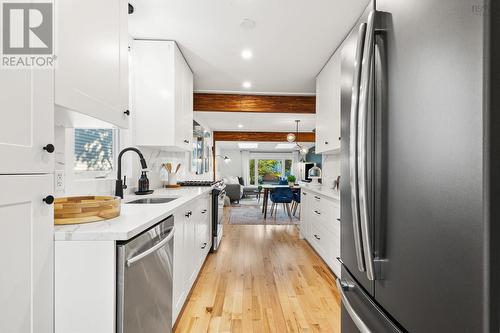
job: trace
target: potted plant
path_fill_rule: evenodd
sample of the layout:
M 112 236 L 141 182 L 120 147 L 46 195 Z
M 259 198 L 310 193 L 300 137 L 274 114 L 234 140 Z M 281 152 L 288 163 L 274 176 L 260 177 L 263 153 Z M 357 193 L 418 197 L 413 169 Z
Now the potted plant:
M 289 186 L 292 187 L 295 185 L 296 177 L 293 175 L 289 175 L 287 178 Z

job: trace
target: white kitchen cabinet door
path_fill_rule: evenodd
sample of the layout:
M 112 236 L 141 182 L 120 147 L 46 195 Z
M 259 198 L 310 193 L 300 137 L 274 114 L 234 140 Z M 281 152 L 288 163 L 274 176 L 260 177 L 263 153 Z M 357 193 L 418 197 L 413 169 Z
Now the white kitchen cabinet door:
M 128 2 L 124 0 L 109 0 L 105 1 L 97 0 L 64 0 L 57 3 L 56 27 L 58 32 L 56 46 L 57 63 L 55 79 L 55 103 L 64 108 L 79 112 L 123 128 L 128 128 L 129 119 L 125 112 L 128 108 Z
M 341 64 L 340 51 L 336 51 L 330 59 L 318 76 L 316 83 L 316 153 L 333 153 L 340 151 L 340 114 L 341 82 Z
M 159 147 L 171 150 L 189 151 L 192 149 L 193 126 L 193 75 L 175 42 L 160 40 L 135 40 L 132 47 L 133 97 L 132 113 L 134 111 L 136 145 L 143 146 Z
M 0 107 L 2 119 L 0 123 L 0 154 L 3 158 L 0 164 L 0 174 L 41 173 L 53 172 L 55 151 L 51 153 L 50 145 L 54 145 L 54 89 L 53 85 L 54 79 L 54 73 L 52 69 L 16 69 L 14 70 L 2 70 L 0 77 Z
M 0 193 L 0 227 L 2 231 L 0 235 L 0 251 L 3 255 L 2 266 L 0 277 L 0 312 L 2 316 L 0 323 L 0 332 L 20 332 L 53 333 L 53 259 L 54 255 L 53 250 L 53 206 L 44 202 L 43 198 L 52 193 L 53 187 L 53 175 L 0 175 L 0 181 L 3 189 Z
M 180 311 L 187 296 L 186 288 L 187 289 L 185 276 L 186 266 L 186 254 L 184 246 L 185 246 L 185 230 L 186 218 L 184 215 L 184 210 L 180 209 L 174 216 L 174 235 L 173 272 L 173 323 L 174 323 Z

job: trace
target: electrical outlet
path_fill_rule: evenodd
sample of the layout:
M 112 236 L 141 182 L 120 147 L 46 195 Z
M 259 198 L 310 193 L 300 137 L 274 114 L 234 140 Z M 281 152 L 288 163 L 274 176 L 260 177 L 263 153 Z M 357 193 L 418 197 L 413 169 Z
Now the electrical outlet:
M 62 193 L 64 192 L 65 183 L 64 180 L 64 171 L 60 170 L 56 170 L 54 179 L 55 181 L 55 192 Z

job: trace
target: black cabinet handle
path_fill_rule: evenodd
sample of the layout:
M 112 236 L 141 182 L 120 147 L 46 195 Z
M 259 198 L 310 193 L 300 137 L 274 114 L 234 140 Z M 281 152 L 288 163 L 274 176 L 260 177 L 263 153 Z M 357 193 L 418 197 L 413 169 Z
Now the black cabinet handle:
M 184 143 L 188 144 L 190 141 L 188 140 L 184 140 Z
M 186 212 L 185 216 L 189 218 L 192 214 L 192 211 L 187 211 L 189 212 Z
M 317 215 L 321 215 L 321 213 L 316 210 L 314 211 Z
M 322 239 L 317 235 L 315 233 L 314 237 L 318 240 Z
M 327 145 L 330 143 L 328 141 L 324 141 L 324 144 Z
M 339 222 L 341 222 L 340 218 L 335 219 Z
M 201 249 L 205 249 L 207 245 L 207 243 L 203 243 L 203 244 L 201 248 Z
M 49 153 L 53 153 L 55 150 L 55 148 L 53 144 L 47 144 L 47 145 L 43 147 L 43 151 L 44 150 Z
M 125 115 L 130 116 L 130 110 L 127 110 L 123 112 Z
M 205 209 L 200 213 L 204 214 L 208 211 Z
M 321 198 L 317 196 L 314 196 L 315 199 L 320 200 Z
M 54 201 L 55 200 L 53 196 L 51 195 L 49 195 L 44 198 L 43 199 L 43 200 L 46 204 L 51 205 Z

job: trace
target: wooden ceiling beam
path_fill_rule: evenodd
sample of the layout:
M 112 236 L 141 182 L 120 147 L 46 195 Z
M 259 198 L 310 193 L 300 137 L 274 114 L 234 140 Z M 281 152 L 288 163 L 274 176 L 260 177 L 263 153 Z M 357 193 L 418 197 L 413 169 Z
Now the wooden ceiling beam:
M 194 110 L 202 112 L 244 112 L 267 113 L 292 113 L 315 114 L 315 104 L 316 100 L 315 96 L 280 96 L 258 95 L 221 94 L 220 94 L 194 93 Z
M 264 142 L 285 142 L 287 141 L 286 137 L 288 133 L 286 132 L 254 132 L 232 131 L 216 131 L 213 133 L 214 141 L 241 141 Z M 315 133 L 311 132 L 299 132 L 296 141 L 299 142 L 315 142 Z

